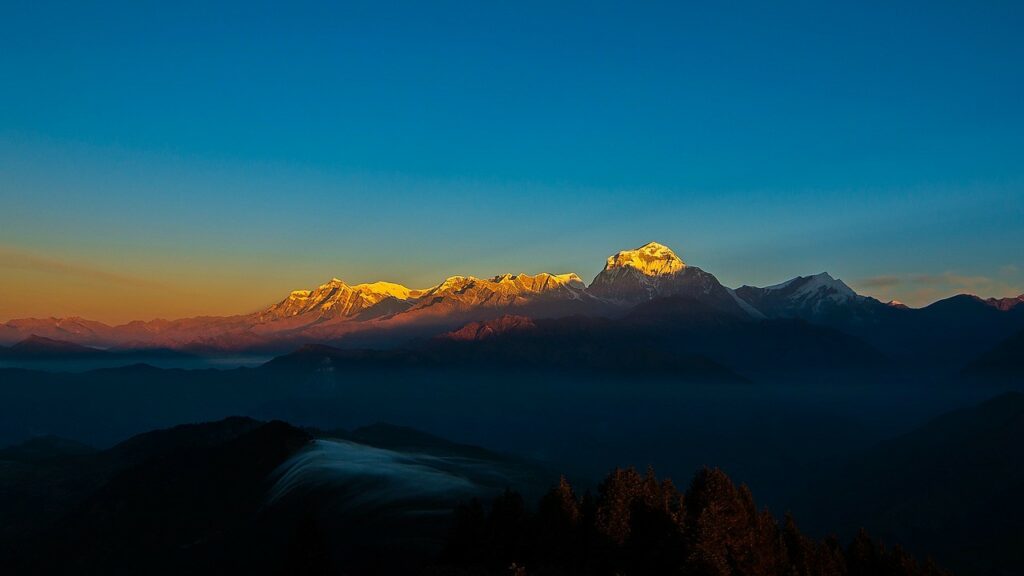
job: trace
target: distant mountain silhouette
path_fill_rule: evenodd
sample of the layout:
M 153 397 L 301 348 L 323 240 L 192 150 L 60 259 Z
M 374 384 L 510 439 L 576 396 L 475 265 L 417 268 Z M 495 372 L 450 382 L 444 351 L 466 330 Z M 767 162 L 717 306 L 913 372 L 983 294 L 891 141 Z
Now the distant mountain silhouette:
M 71 342 L 53 339 L 35 335 L 32 335 L 8 348 L 0 348 L 0 359 L 32 359 L 36 360 L 51 359 L 96 358 L 110 355 L 107 351 L 77 344 Z
M 32 336 L 8 348 L 0 347 L 0 367 L 10 367 L 59 371 L 82 371 L 131 366 L 137 364 L 150 364 L 168 367 L 176 366 L 185 367 L 204 367 L 208 362 L 202 358 L 181 350 L 172 350 L 164 348 L 99 349 L 70 342 L 37 336 Z M 0 432 L 4 428 L 0 424 Z
M 877 325 L 866 338 L 877 343 L 885 350 L 892 350 L 894 354 L 915 358 L 918 364 L 940 366 L 947 366 L 954 371 L 959 370 L 969 362 L 1001 341 L 1024 328 L 1024 307 L 1016 307 L 1003 310 L 975 296 L 959 295 L 932 304 L 924 308 L 893 315 Z

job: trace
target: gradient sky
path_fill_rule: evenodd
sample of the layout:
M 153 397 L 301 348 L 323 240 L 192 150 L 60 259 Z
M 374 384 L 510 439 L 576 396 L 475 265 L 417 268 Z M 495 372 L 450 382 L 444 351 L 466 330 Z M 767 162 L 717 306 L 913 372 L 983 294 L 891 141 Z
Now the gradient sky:
M 274 2 L 37 2 L 4 2 L 0 11 L 0 318 L 77 315 L 108 321 L 248 312 L 335 276 L 352 283 L 387 279 L 422 288 L 453 274 L 491 275 L 506 272 L 573 271 L 590 280 L 610 253 L 657 239 L 731 286 L 768 283 L 826 270 L 867 294 L 920 304 L 961 291 L 1004 297 L 1024 292 L 1024 8 L 1021 2 L 579 3 L 528 2 L 332 3 Z

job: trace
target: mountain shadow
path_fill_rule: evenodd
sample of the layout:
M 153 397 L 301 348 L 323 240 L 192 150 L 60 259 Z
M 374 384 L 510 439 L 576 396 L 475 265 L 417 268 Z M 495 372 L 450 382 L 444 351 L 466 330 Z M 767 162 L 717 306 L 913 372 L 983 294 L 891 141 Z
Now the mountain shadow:
M 820 528 L 850 533 L 862 525 L 887 540 L 900 542 L 916 552 L 932 554 L 937 560 L 963 574 L 994 575 L 1015 574 L 1024 563 L 1024 476 L 1020 447 L 1024 444 L 1024 394 L 1014 392 L 1001 395 L 976 406 L 948 413 L 903 436 L 887 442 L 858 457 L 829 481 L 817 483 L 818 489 L 803 507 L 820 519 Z

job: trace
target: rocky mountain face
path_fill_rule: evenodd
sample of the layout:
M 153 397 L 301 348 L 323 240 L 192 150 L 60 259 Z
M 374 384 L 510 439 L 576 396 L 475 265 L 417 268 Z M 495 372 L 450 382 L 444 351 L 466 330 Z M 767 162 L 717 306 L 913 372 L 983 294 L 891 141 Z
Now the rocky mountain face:
M 265 323 L 300 318 L 302 325 L 320 321 L 356 317 L 371 311 L 379 305 L 384 304 L 389 310 L 402 308 L 401 303 L 406 303 L 422 295 L 423 291 L 411 290 L 399 284 L 380 282 L 350 286 L 341 280 L 336 278 L 312 290 L 294 290 L 287 298 L 258 314 L 256 319 L 260 323 Z
M 779 284 L 766 287 L 743 286 L 735 290 L 736 295 L 769 318 L 795 318 L 842 327 L 853 324 L 870 322 L 887 309 L 886 305 L 874 299 L 856 294 L 848 285 L 824 272 L 810 276 L 800 276 Z
M 714 276 L 696 267 L 687 266 L 669 247 L 653 242 L 633 250 L 621 251 L 607 259 L 605 267 L 595 278 L 588 289 L 594 296 L 625 305 L 635 305 L 652 299 L 674 296 L 692 297 L 710 303 L 724 311 L 738 315 L 753 315 Z
M 580 316 L 618 318 L 649 302 L 674 297 L 700 305 L 684 317 L 702 316 L 704 324 L 737 321 L 754 323 L 778 319 L 799 320 L 843 331 L 863 339 L 884 351 L 933 349 L 933 356 L 967 360 L 1024 326 L 1024 297 L 985 300 L 972 296 L 957 296 L 917 310 L 856 294 L 848 285 L 826 273 L 797 277 L 777 285 L 763 287 L 743 286 L 734 290 L 723 286 L 714 275 L 687 264 L 668 247 L 653 241 L 635 249 L 621 251 L 607 258 L 604 268 L 588 286 L 575 274 L 506 274 L 486 279 L 455 275 L 430 288 L 414 289 L 387 281 L 351 285 L 337 278 L 312 289 L 297 290 L 265 309 L 247 315 L 143 321 L 114 326 L 77 318 L 22 319 L 0 324 L 0 345 L 8 345 L 36 336 L 100 348 L 131 349 L 160 347 L 194 351 L 286 351 L 306 343 L 368 338 L 375 344 L 387 341 L 396 344 L 414 337 L 427 337 L 511 315 L 535 319 Z M 977 328 L 985 337 L 932 342 L 953 326 Z
M 524 316 L 505 315 L 494 320 L 472 322 L 455 331 L 442 335 L 443 338 L 459 341 L 477 341 L 491 338 L 511 332 L 535 329 L 536 325 L 532 319 Z
M 1015 297 L 998 299 L 996 298 L 991 298 L 984 300 L 986 304 L 994 307 L 1001 311 L 1008 311 L 1016 308 L 1024 303 L 1024 294 Z
M 409 315 L 445 314 L 483 309 L 508 309 L 523 308 L 546 303 L 571 302 L 593 302 L 594 298 L 587 290 L 586 286 L 576 274 L 563 274 L 557 275 L 542 273 L 533 276 L 525 274 L 507 274 L 488 279 L 480 279 L 470 276 L 457 276 L 449 278 L 437 286 L 427 289 L 408 310 Z

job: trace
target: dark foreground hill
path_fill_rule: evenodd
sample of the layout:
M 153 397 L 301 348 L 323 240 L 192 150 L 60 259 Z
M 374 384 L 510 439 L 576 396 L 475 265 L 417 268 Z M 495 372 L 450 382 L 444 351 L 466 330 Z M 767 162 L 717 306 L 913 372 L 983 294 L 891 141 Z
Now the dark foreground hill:
M 278 574 L 335 573 L 343 568 L 367 572 L 400 573 L 408 566 L 421 564 L 442 546 L 452 508 L 462 499 L 490 496 L 509 486 L 539 494 L 548 474 L 533 464 L 473 447 L 456 444 L 415 431 L 385 425 L 328 435 L 278 422 L 265 423 L 246 418 L 230 418 L 215 423 L 182 426 L 138 435 L 108 450 L 92 452 L 48 442 L 50 451 L 33 442 L 30 449 L 8 449 L 0 453 L 0 561 L 8 574 Z M 360 443 L 337 436 L 365 439 Z
M 7 574 L 550 574 L 837 575 L 841 574 L 940 575 L 930 564 L 920 565 L 898 548 L 886 549 L 861 534 L 846 548 L 834 540 L 816 542 L 803 537 L 790 518 L 782 527 L 766 512 L 758 511 L 749 490 L 735 486 L 722 472 L 706 469 L 698 474 L 684 495 L 666 482 L 628 470 L 613 471 L 594 495 L 577 498 L 564 480 L 543 497 L 535 510 L 518 493 L 540 495 L 539 483 L 551 483 L 551 476 L 528 462 L 436 438 L 413 430 L 382 425 L 329 435 L 276 422 L 231 418 L 215 423 L 183 426 L 139 435 L 108 450 L 92 451 L 50 440 L 0 454 L 0 560 Z

